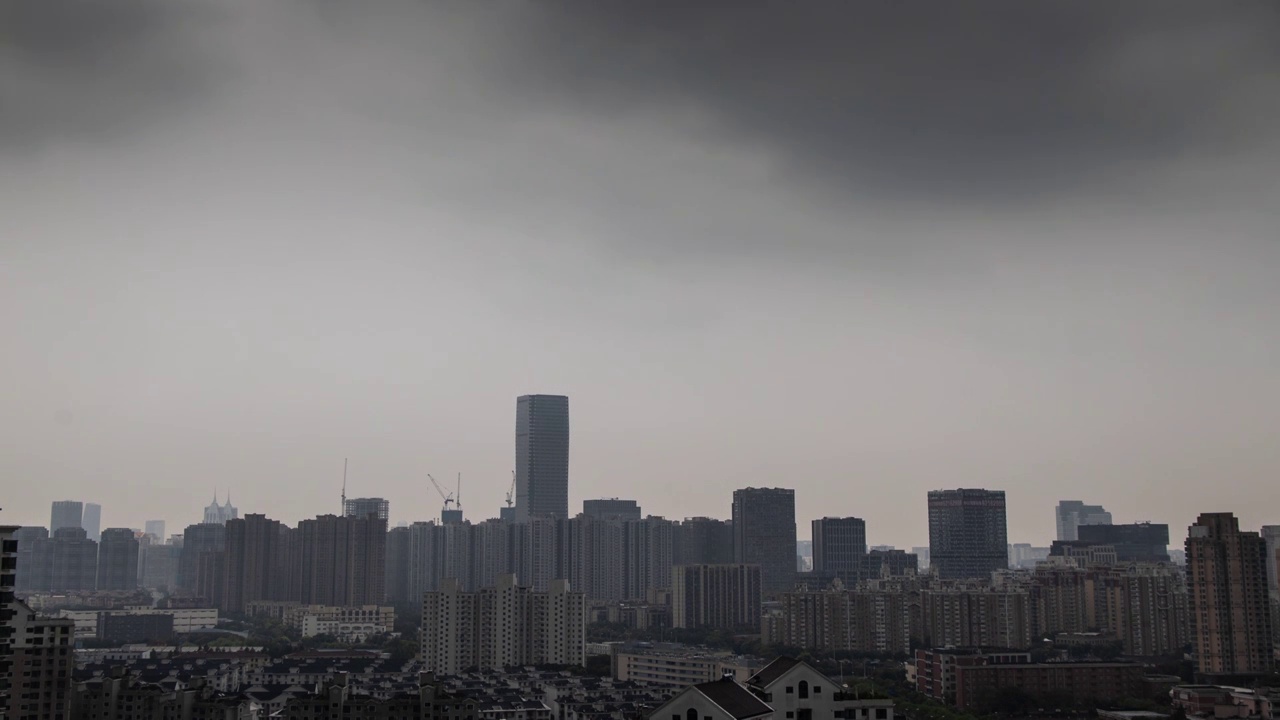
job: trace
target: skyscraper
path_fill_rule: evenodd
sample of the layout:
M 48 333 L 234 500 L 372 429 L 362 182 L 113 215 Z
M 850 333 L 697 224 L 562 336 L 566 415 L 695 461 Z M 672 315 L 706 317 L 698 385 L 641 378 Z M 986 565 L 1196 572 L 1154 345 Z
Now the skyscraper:
M 932 490 L 928 494 L 928 508 L 930 551 L 930 564 L 942 579 L 977 578 L 988 578 L 993 571 L 1008 568 L 1008 554 L 1005 492 L 981 489 Z
M 60 529 L 66 527 L 82 528 L 83 504 L 78 501 L 65 500 L 52 502 L 51 519 L 49 531 L 51 537 Z
M 165 540 L 165 534 L 166 524 L 164 520 L 146 520 L 144 527 L 145 533 L 152 536 L 156 539 L 155 543 L 163 543 Z
M 769 595 L 794 590 L 796 568 L 795 550 L 796 544 L 795 504 L 794 490 L 779 488 L 747 488 L 734 491 L 732 511 L 735 563 L 760 565 L 762 592 Z
M 100 540 L 101 518 L 101 505 L 94 503 L 86 503 L 83 508 L 81 527 L 85 530 L 88 539 L 96 542 Z
M 380 519 L 385 521 L 389 519 L 389 502 L 382 498 L 352 498 L 343 500 L 343 514 L 347 517 L 364 517 L 371 514 Z
M 1064 500 L 1059 502 L 1055 510 L 1055 516 L 1057 531 L 1057 539 L 1061 541 L 1073 541 L 1078 539 L 1077 528 L 1083 525 L 1109 525 L 1112 521 L 1111 514 L 1101 506 L 1087 505 L 1081 501 L 1073 500 Z
M 1221 674 L 1232 675 L 1267 673 L 1273 668 L 1271 621 L 1265 564 L 1267 543 L 1257 532 L 1240 532 L 1237 518 L 1232 513 L 1203 513 L 1189 529 L 1186 542 L 1187 572 L 1192 636 L 1198 673 L 1212 675 Z
M 527 395 L 517 398 L 516 435 L 516 521 L 526 521 L 532 517 L 550 517 L 562 519 L 568 517 L 569 419 L 568 397 L 553 395 Z
M 856 573 L 863 557 L 867 554 L 865 521 L 859 518 L 853 517 L 838 518 L 826 517 L 812 521 L 813 572 L 818 573 Z
M 132 530 L 125 528 L 109 528 L 102 532 L 98 550 L 97 567 L 97 590 L 132 590 L 137 588 L 139 544 Z
M 230 502 L 230 496 L 228 491 L 226 503 L 222 506 L 217 501 L 215 492 L 213 499 L 210 505 L 205 508 L 204 515 L 203 524 L 210 524 L 225 525 L 228 520 L 238 518 L 238 509 L 233 506 Z

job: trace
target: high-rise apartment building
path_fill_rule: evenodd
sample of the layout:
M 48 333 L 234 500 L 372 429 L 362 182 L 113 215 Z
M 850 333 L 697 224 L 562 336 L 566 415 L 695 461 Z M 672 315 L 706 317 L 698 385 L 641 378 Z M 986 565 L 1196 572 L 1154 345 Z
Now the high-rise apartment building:
M 51 549 L 50 591 L 79 591 L 96 589 L 98 544 L 88 538 L 84 529 L 79 527 L 64 527 L 54 532 L 50 545 Z
M 60 529 L 66 527 L 82 528 L 83 512 L 83 504 L 79 501 L 63 500 L 65 501 L 53 501 L 51 511 L 51 522 L 49 528 L 50 537 Z
M 755 564 L 731 564 L 727 565 L 689 565 L 677 566 L 672 569 L 672 625 L 676 628 L 697 628 L 704 627 L 737 630 L 758 630 L 761 616 L 762 574 L 760 566 Z
M 88 539 L 96 542 L 100 541 L 101 517 L 101 505 L 94 503 L 86 503 L 83 508 L 81 526 L 86 532 Z
M 261 600 L 283 601 L 297 599 L 291 581 L 295 569 L 292 563 L 294 530 L 277 521 L 271 520 L 260 514 L 249 513 L 245 517 L 228 520 L 225 526 L 225 559 L 222 564 L 223 578 L 220 597 L 213 599 L 216 607 L 228 613 L 243 613 L 248 603 Z
M 385 546 L 387 534 L 386 521 L 372 516 L 359 518 L 323 515 L 299 523 L 295 536 L 299 546 L 297 569 L 300 573 L 300 601 L 306 604 L 352 606 L 381 604 L 385 598 Z
M 184 531 L 181 557 L 179 563 L 177 584 L 180 589 L 195 593 L 198 587 L 199 569 L 202 558 L 209 562 L 208 556 L 219 554 L 225 550 L 226 533 L 224 523 L 202 523 L 188 526 Z M 213 601 L 215 598 L 210 597 L 206 600 Z
M 499 576 L 497 585 L 466 593 L 455 580 L 447 579 L 440 591 L 426 593 L 423 598 L 421 641 L 421 659 L 427 669 L 438 674 L 456 674 L 470 667 L 499 670 L 512 665 L 545 664 L 582 665 L 585 658 L 586 603 L 584 593 L 571 592 L 568 580 L 553 580 L 546 592 L 537 592 L 526 586 L 519 586 L 514 575 L 506 574 Z
M 779 488 L 747 488 L 733 491 L 732 517 L 734 540 L 734 561 L 739 564 L 752 564 L 760 566 L 762 592 L 768 596 L 794 590 L 796 571 L 796 534 L 794 490 Z
M 6 526 L 0 528 L 0 717 L 40 720 L 66 717 L 66 702 L 75 660 L 71 650 L 74 631 L 74 621 L 39 618 L 34 611 L 14 596 L 17 580 L 26 570 L 20 564 L 19 539 L 15 536 L 21 528 Z M 81 527 L 68 528 L 82 534 Z
M 1088 505 L 1081 501 L 1073 500 L 1064 500 L 1059 502 L 1055 510 L 1055 518 L 1057 530 L 1057 541 L 1073 541 L 1078 539 L 1077 530 L 1081 525 L 1106 525 L 1112 522 L 1111 514 L 1101 506 L 1093 505 Z
M 203 524 L 212 525 L 210 524 L 225 525 L 228 520 L 238 518 L 238 509 L 233 506 L 230 502 L 230 494 L 228 492 L 225 504 L 219 504 L 216 498 L 216 492 L 213 498 L 211 504 L 204 509 Z
M 854 517 L 826 517 L 812 521 L 812 537 L 813 569 L 814 573 L 856 574 L 859 569 L 862 559 L 867 553 L 865 520 Z
M 343 515 L 349 517 L 361 517 L 372 515 L 384 521 L 389 520 L 389 502 L 382 498 L 354 498 L 343 500 Z
M 1261 535 L 1266 543 L 1266 562 L 1268 581 L 1271 596 L 1273 600 L 1280 601 L 1280 525 L 1268 525 L 1261 528 Z
M 930 554 L 930 566 L 943 579 L 988 578 L 992 572 L 1008 568 L 1008 553 L 1005 492 L 980 489 L 931 490 L 928 495 L 928 507 Z
M 516 521 L 526 521 L 533 517 L 568 518 L 569 430 L 569 405 L 567 397 L 555 395 L 528 395 L 517 398 L 516 431 Z
M 139 561 L 140 571 L 139 583 L 142 588 L 171 592 L 176 589 L 182 550 L 181 546 L 169 544 L 152 544 L 141 548 Z
M 1124 654 L 1131 657 L 1161 657 L 1182 654 L 1184 646 L 1189 642 L 1189 613 L 1186 583 L 1180 570 L 1168 565 L 1129 564 L 1095 570 L 1097 628 L 1115 635 L 1123 644 Z
M 155 538 L 155 543 L 163 543 L 166 538 L 165 531 L 167 523 L 163 520 L 146 520 L 144 526 L 144 533 Z
M 636 501 L 616 498 L 609 499 L 589 499 L 583 501 L 583 514 L 599 520 L 640 520 L 642 516 L 641 508 Z
M 385 550 L 385 595 L 387 603 L 396 604 L 410 602 L 411 596 L 409 590 L 409 563 L 412 532 L 410 526 L 392 528 L 388 531 Z
M 11 690 L 13 651 L 14 620 L 17 612 L 15 592 L 17 588 L 16 568 L 20 559 L 19 541 L 14 534 L 22 528 L 16 526 L 0 526 L 0 712 L 7 711 Z
M 713 564 L 731 564 L 734 560 L 734 540 L 732 523 L 722 520 L 702 517 L 684 518 L 675 529 L 673 544 L 673 563 L 679 565 Z
M 1189 529 L 1186 543 L 1187 577 L 1190 600 L 1192 636 L 1198 673 L 1209 675 L 1240 675 L 1266 673 L 1273 669 L 1271 616 L 1269 607 L 1266 568 L 1266 542 L 1258 533 L 1241 531 L 1236 517 L 1230 513 L 1203 513 Z
M 13 536 L 18 527 L 0 526 L 0 717 L 15 720 L 61 720 L 69 716 L 69 695 L 75 663 L 73 648 L 75 623 L 71 620 L 40 618 L 31 608 L 15 597 L 16 575 L 23 571 L 18 564 L 18 542 Z M 62 528 L 83 534 L 83 528 Z
M 139 543 L 132 530 L 125 528 L 109 528 L 102 532 L 98 550 L 97 565 L 97 590 L 132 590 L 137 588 L 138 572 Z
M 12 538 L 17 544 L 17 565 L 23 569 L 16 577 L 16 591 L 25 595 L 34 592 L 51 590 L 52 558 L 52 546 L 48 530 L 43 527 L 26 526 L 15 529 L 12 534 Z

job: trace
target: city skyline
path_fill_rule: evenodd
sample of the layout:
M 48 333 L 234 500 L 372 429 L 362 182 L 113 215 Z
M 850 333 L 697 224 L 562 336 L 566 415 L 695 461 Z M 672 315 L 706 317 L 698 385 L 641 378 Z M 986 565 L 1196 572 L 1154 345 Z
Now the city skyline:
M 70 497 L 103 504 L 102 528 L 164 518 L 182 528 L 209 486 L 235 487 L 235 503 L 290 522 L 337 508 L 343 457 L 351 458 L 348 494 L 388 499 L 396 521 L 435 517 L 440 504 L 422 478 L 465 474 L 468 516 L 495 514 L 511 484 L 511 398 L 538 391 L 574 399 L 570 508 L 591 497 L 629 496 L 654 515 L 728 517 L 731 491 L 749 485 L 795 488 L 799 522 L 831 514 L 865 517 L 872 542 L 912 547 L 928 535 L 922 497 L 940 487 L 990 487 L 1008 492 L 1009 540 L 1047 544 L 1043 527 L 1058 499 L 1100 502 L 1119 520 L 1190 526 L 1201 509 L 1235 512 L 1246 528 L 1276 523 L 1267 501 L 1280 466 L 1270 429 L 1280 425 L 1280 345 L 1276 184 L 1280 168 L 1280 22 L 1271 4 L 1170 2 L 954 5 L 828 3 L 782 10 L 673 3 L 591 4 L 589 11 L 538 3 L 454 8 L 390 0 L 372 10 L 339 3 L 145 0 L 77 7 L 30 1 L 6 28 L 6 112 L 0 115 L 0 324 L 6 341 L 0 371 L 12 379 L 0 407 L 0 475 L 31 490 L 6 498 L 0 522 L 43 525 L 51 501 Z

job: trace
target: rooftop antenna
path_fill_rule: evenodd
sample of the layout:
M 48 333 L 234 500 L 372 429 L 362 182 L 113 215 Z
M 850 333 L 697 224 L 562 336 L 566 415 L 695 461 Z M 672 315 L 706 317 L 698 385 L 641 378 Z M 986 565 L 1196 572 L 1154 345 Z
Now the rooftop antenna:
M 345 492 L 347 477 L 348 459 L 344 457 L 344 464 L 343 479 L 341 497 L 341 510 L 340 515 L 344 516 L 346 513 L 346 503 Z

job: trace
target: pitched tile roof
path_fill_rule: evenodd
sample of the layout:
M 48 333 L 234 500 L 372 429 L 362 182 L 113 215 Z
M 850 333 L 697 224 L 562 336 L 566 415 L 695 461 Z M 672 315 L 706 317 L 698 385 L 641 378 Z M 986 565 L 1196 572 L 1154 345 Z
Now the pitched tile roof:
M 794 667 L 801 664 L 801 660 L 785 656 L 780 656 L 747 680 L 747 684 L 763 687 L 768 686 Z
M 772 709 L 748 690 L 728 676 L 719 680 L 695 685 L 694 689 L 702 694 L 737 720 L 745 720 L 772 713 Z

